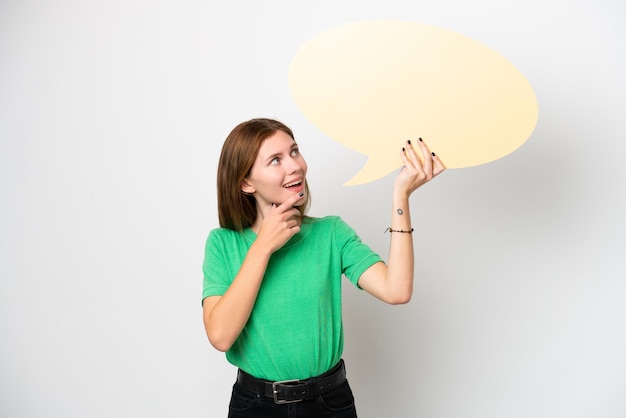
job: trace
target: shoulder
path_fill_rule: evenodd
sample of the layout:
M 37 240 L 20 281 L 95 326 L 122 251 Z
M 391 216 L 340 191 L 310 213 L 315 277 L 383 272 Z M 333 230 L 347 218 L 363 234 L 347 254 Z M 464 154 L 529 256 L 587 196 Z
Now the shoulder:
M 324 216 L 326 217 L 316 218 L 307 217 L 304 222 L 304 224 L 308 224 L 311 231 L 315 235 L 323 234 L 332 237 L 343 239 L 343 237 L 350 236 L 356 233 L 354 231 L 340 216 Z
M 247 238 L 246 231 L 238 231 L 225 228 L 215 228 L 209 232 L 206 242 L 207 246 L 214 245 L 228 245 L 242 241 L 245 241 Z
M 304 222 L 304 223 L 319 227 L 326 226 L 326 227 L 335 225 L 338 223 L 346 223 L 338 216 L 330 215 L 332 216 L 327 216 L 316 218 L 318 217 L 314 217 L 306 216 Z
M 325 231 L 334 230 L 338 227 L 341 228 L 348 225 L 338 216 L 327 216 L 318 218 L 310 217 L 306 217 L 302 223 L 309 226 L 308 227 L 317 232 L 324 230 Z
M 211 230 L 209 233 L 209 237 L 215 237 L 213 238 L 224 237 L 231 237 L 236 235 L 240 235 L 242 233 L 239 231 L 237 231 L 226 228 L 223 228 L 219 227 L 221 228 L 216 228 Z
M 215 228 L 210 231 L 208 235 L 207 241 L 218 241 L 231 239 L 233 238 L 236 231 L 231 230 L 226 228 Z

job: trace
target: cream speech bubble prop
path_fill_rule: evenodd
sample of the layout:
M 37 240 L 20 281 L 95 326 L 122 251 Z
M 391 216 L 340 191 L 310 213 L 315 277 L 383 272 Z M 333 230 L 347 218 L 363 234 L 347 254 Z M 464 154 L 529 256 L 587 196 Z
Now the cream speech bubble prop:
M 401 166 L 399 151 L 406 140 L 421 137 L 449 169 L 478 165 L 498 159 L 514 151 L 528 139 L 536 125 L 538 114 L 536 97 L 528 81 L 510 62 L 493 50 L 477 41 L 450 31 L 420 23 L 403 21 L 365 21 L 341 25 L 314 36 L 296 52 L 289 69 L 289 85 L 295 102 L 309 120 L 331 138 L 369 157 L 365 166 L 345 185 L 355 185 L 370 182 L 387 175 Z

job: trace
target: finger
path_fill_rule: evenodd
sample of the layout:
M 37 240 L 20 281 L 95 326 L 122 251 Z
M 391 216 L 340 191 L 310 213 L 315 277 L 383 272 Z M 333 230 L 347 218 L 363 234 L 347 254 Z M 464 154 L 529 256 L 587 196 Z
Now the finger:
M 433 170 L 433 176 L 435 176 L 439 174 L 445 170 L 446 168 L 445 166 L 439 158 L 434 152 L 432 152 Z
M 300 223 L 298 220 L 292 217 L 286 223 L 286 224 L 289 229 L 292 229 L 296 227 L 299 227 Z
M 405 166 L 417 169 L 415 170 L 422 171 L 422 164 L 421 160 L 415 151 L 412 145 L 410 140 L 406 141 L 406 146 L 403 150 L 405 154 L 406 158 Z
M 304 191 L 297 194 L 291 196 L 282 203 L 283 204 L 278 205 L 278 210 L 282 212 L 284 212 L 292 208 L 305 199 L 304 195 Z
M 301 214 L 300 210 L 296 207 L 292 207 L 283 213 L 287 219 L 296 219 L 300 217 L 302 215 Z
M 281 204 L 271 203 L 272 207 L 271 209 L 274 214 L 279 215 L 283 215 L 290 211 L 291 209 L 295 209 L 293 207 L 285 203 L 287 203 L 288 202 L 284 202 Z
M 405 146 L 403 150 L 409 163 L 408 167 L 409 166 L 417 167 L 421 167 L 421 160 L 420 160 L 415 152 L 410 140 L 407 140 Z
M 428 173 L 432 174 L 433 170 L 433 162 L 431 153 L 424 141 L 423 141 L 421 137 L 419 139 L 419 144 L 423 157 L 423 168 L 426 173 Z
M 406 153 L 406 149 L 407 148 L 403 147 L 400 153 L 400 157 L 402 161 L 404 166 L 406 166 L 410 164 L 412 165 L 412 162 L 410 162 L 408 157 Z

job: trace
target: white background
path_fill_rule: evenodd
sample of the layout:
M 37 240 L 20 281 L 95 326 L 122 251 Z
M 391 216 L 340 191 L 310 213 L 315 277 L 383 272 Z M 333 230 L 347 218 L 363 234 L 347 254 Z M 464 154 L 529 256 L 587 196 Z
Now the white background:
M 351 21 L 388 18 L 412 20 L 452 30 L 485 43 L 515 64 L 533 85 L 539 102 L 539 121 L 533 136 L 518 151 L 500 160 L 474 168 L 450 170 L 414 194 L 411 205 L 417 252 L 415 297 L 408 306 L 388 307 L 347 284 L 345 293 L 346 359 L 360 417 L 492 418 L 617 418 L 626 416 L 626 242 L 624 153 L 626 149 L 625 6 L 620 0 L 536 1 L 283 1 L 245 2 L 114 0 L 105 2 L 7 0 L 0 3 L 0 412 L 2 418 L 65 417 L 225 417 L 235 369 L 207 343 L 201 320 L 201 265 L 207 231 L 217 226 L 215 175 L 219 150 L 226 135 L 238 122 L 256 116 L 276 117 L 292 127 L 307 159 L 314 202 L 310 215 L 340 214 L 377 252 L 387 253 L 392 175 L 364 186 L 342 187 L 365 162 L 365 158 L 322 135 L 297 109 L 287 88 L 287 68 L 296 49 L 317 32 Z

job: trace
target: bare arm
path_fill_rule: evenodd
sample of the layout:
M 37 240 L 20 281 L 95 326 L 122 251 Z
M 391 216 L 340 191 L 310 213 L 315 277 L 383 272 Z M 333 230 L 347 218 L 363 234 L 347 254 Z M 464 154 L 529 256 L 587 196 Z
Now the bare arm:
M 391 235 L 388 261 L 387 266 L 383 263 L 376 263 L 363 273 L 359 280 L 359 285 L 369 293 L 378 298 L 390 304 L 400 304 L 407 303 L 411 298 L 413 290 L 414 262 L 413 237 L 409 206 L 409 198 L 412 192 L 445 170 L 439 158 L 430 152 L 424 142 L 420 138 L 419 145 L 422 155 L 422 159 L 419 158 L 409 141 L 400 155 L 404 165 L 395 181 L 392 197 Z
M 272 207 L 268 216 L 264 219 L 255 241 L 250 248 L 239 270 L 232 283 L 223 296 L 211 296 L 204 299 L 203 304 L 203 318 L 206 332 L 210 342 L 217 349 L 221 351 L 227 351 L 236 340 L 246 324 L 252 311 L 271 255 L 280 248 L 294 235 L 301 230 L 297 219 L 300 214 L 298 210 L 293 207 L 301 197 L 296 195 L 277 207 Z
M 237 275 L 231 285 L 223 296 L 210 296 L 203 301 L 203 316 L 205 328 L 210 342 L 217 349 L 221 351 L 227 351 L 232 345 L 247 322 L 255 302 L 267 264 L 271 255 L 266 248 L 255 243 L 251 247 Z

